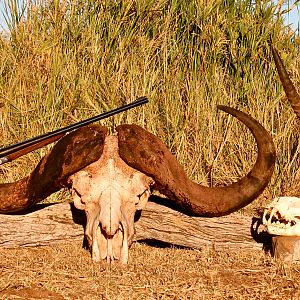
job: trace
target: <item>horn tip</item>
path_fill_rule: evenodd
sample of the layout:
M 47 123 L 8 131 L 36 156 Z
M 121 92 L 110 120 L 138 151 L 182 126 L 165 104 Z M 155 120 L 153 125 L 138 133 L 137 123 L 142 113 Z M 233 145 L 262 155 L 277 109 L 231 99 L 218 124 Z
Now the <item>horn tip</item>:
M 221 110 L 222 110 L 223 107 L 224 109 L 224 105 L 217 105 L 217 108 Z
M 217 109 L 227 112 L 228 112 L 228 110 L 232 109 L 228 106 L 222 105 L 217 105 Z

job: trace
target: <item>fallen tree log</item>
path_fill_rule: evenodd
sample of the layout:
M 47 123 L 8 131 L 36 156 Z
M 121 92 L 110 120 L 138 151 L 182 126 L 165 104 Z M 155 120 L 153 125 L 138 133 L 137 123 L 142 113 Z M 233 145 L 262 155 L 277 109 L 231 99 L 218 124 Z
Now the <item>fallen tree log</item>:
M 261 234 L 257 233 L 254 227 L 256 226 L 251 217 L 247 217 L 236 214 L 215 218 L 191 217 L 172 209 L 149 201 L 146 207 L 142 212 L 141 215 L 135 224 L 136 234 L 135 241 L 148 240 L 155 240 L 176 245 L 198 249 L 204 246 L 211 245 L 217 250 L 228 249 L 236 250 L 245 249 L 262 249 L 262 245 L 260 242 Z M 0 215 L 0 246 L 8 248 L 12 247 L 48 245 L 64 241 L 83 241 L 85 218 L 84 212 L 77 210 L 72 204 L 64 203 L 36 206 L 35 210 L 23 215 L 19 214 L 7 215 Z

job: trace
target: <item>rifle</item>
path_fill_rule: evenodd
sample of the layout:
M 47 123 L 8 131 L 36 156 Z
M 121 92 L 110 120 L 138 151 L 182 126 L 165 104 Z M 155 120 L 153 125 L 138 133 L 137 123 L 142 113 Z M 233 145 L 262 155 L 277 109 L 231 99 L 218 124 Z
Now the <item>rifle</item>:
M 149 102 L 147 97 L 141 97 L 133 102 L 112 110 L 73 124 L 67 126 L 38 136 L 0 149 L 0 165 L 11 161 L 34 150 L 38 149 L 44 146 L 56 141 L 66 134 L 66 133 L 84 126 L 88 125 L 92 123 L 114 115 L 127 110 L 134 108 L 138 106 Z

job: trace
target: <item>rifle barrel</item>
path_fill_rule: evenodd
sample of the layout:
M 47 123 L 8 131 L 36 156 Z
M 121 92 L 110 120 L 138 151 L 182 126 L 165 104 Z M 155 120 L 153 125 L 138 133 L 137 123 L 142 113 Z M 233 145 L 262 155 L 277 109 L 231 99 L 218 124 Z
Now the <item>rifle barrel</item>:
M 20 150 L 31 146 L 47 139 L 64 134 L 68 132 L 90 124 L 103 119 L 136 107 L 149 102 L 146 96 L 139 98 L 133 102 L 104 113 L 98 115 L 76 123 L 67 126 L 38 136 L 6 147 L 0 149 L 0 166 L 1 164 L 1 159 L 3 160 L 2 163 L 6 162 L 5 157 L 15 152 Z

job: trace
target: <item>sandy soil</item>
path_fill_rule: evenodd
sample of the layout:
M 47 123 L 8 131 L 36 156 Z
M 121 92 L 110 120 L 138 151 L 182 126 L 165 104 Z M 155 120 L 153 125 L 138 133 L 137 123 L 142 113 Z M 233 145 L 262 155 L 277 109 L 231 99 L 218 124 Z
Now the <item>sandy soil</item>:
M 13 249 L 0 249 L 0 299 L 166 299 L 300 299 L 300 263 L 287 264 L 277 261 L 268 254 L 261 251 L 255 253 L 247 251 L 233 252 L 218 252 L 211 248 L 205 248 L 201 250 L 183 249 L 172 247 L 161 247 L 138 243 L 134 243 L 130 250 L 130 260 L 128 266 L 123 267 L 116 263 L 111 265 L 104 263 L 93 263 L 87 250 L 83 249 L 81 243 L 68 243 L 50 247 L 25 248 Z

